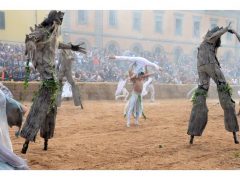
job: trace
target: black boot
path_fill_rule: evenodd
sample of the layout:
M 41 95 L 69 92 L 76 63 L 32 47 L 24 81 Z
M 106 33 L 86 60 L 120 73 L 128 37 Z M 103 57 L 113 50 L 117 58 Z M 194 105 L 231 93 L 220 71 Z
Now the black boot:
M 191 135 L 189 143 L 192 144 L 193 144 L 194 136 L 195 135 Z
M 23 145 L 21 153 L 23 154 L 27 154 L 26 153 L 28 149 L 29 141 L 27 139 Z
M 43 150 L 47 151 L 48 147 L 48 139 L 44 139 L 44 149 Z
M 235 144 L 239 144 L 239 143 L 236 132 L 233 132 L 233 135 Z

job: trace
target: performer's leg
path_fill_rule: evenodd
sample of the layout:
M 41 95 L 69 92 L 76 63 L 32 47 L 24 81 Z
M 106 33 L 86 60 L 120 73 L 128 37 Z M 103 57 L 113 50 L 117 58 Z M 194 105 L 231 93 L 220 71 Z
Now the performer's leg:
M 155 94 L 154 85 L 152 83 L 149 87 L 149 90 L 151 94 L 151 102 L 154 102 L 155 100 Z
M 40 135 L 43 139 L 44 137 L 44 149 L 42 150 L 47 150 L 48 146 L 48 139 L 51 139 L 53 137 L 55 128 L 56 119 L 57 109 L 56 104 L 47 115 L 41 126 L 40 133 Z
M 239 127 L 236 115 L 235 108 L 235 102 L 232 100 L 231 95 L 231 87 L 227 84 L 224 76 L 218 65 L 213 64 L 212 67 L 210 67 L 209 73 L 217 85 L 218 95 L 219 95 L 219 99 L 221 106 L 224 111 L 224 119 L 225 129 L 230 132 L 233 132 L 235 135 L 238 130 L 239 132 Z M 234 137 L 234 142 L 236 142 L 235 139 Z
M 58 74 L 59 88 L 57 100 L 57 106 L 60 107 L 61 107 L 62 95 L 63 85 L 62 80 L 63 82 L 63 78 L 65 73 L 64 72 L 60 70 L 60 72 Z
M 51 101 L 52 95 L 52 90 L 45 86 L 42 86 L 40 90 L 39 89 L 39 94 L 35 99 L 32 106 L 30 111 L 25 122 L 21 131 L 20 136 L 26 139 L 26 140 L 23 146 L 22 152 L 25 153 L 26 153 L 28 146 L 29 142 L 31 141 L 35 141 L 36 136 L 46 117 L 52 100 Z
M 135 106 L 136 98 L 134 94 L 133 93 L 129 100 L 128 106 L 126 112 L 127 127 L 130 127 L 130 119 L 133 112 Z
M 125 87 L 124 89 L 125 93 L 125 97 L 124 101 L 127 101 L 127 99 L 129 95 L 129 93 Z
M 138 95 L 137 102 L 135 104 L 136 112 L 135 121 L 135 125 L 139 125 L 139 117 L 142 115 L 143 111 L 142 96 L 140 95 Z
M 200 84 L 198 88 L 196 90 L 193 97 L 194 97 L 192 101 L 193 101 L 193 106 L 190 117 L 187 134 L 191 136 L 190 141 L 190 145 L 191 143 L 192 145 L 194 136 L 201 136 L 206 126 L 208 119 L 208 110 L 206 102 L 206 99 L 208 91 L 210 78 L 205 72 L 199 70 L 199 76 Z
M 72 91 L 74 103 L 75 106 L 81 106 L 82 110 L 83 108 L 81 100 L 79 87 L 76 85 L 72 77 L 72 73 L 69 69 L 68 72 L 66 74 L 67 79 L 69 83 L 70 83 L 72 87 Z

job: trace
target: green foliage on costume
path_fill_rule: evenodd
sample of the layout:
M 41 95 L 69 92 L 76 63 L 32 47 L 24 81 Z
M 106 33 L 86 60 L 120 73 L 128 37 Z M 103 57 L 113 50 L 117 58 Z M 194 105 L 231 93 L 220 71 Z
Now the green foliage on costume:
M 25 73 L 24 86 L 25 91 L 29 85 L 30 70 L 30 68 L 29 64 L 30 60 L 28 59 L 26 63 L 25 69 Z
M 197 100 L 198 95 L 199 96 L 203 96 L 207 97 L 207 91 L 196 89 L 194 92 L 193 96 L 192 94 L 191 102 L 193 102 L 193 104 L 196 104 Z
M 229 93 L 231 97 L 232 95 L 232 91 L 233 91 L 229 84 L 228 83 L 224 85 L 220 85 L 218 88 L 219 91 L 222 92 Z
M 47 88 L 50 92 L 52 95 L 50 103 L 49 109 L 48 111 L 52 110 L 50 109 L 52 108 L 56 106 L 57 106 L 57 100 L 58 92 L 60 88 L 59 82 L 54 79 L 49 79 L 51 80 L 44 80 L 42 83 L 41 88 Z

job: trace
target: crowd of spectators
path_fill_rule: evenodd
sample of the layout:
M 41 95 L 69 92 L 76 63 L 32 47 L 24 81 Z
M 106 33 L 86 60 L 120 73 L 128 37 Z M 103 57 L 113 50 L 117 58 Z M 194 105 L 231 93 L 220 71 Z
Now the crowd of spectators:
M 186 84 L 193 84 L 197 83 L 197 77 L 198 79 L 196 63 L 197 62 L 196 55 L 188 55 L 184 54 L 180 55 L 176 58 L 169 58 L 172 54 L 165 54 L 145 52 L 136 53 L 128 50 L 118 51 L 119 50 L 111 51 L 104 49 L 93 48 L 87 49 L 88 53 L 84 55 L 80 53 L 75 53 L 75 60 L 73 63 L 73 76 L 77 81 L 86 82 L 115 82 L 122 78 L 127 74 L 129 63 L 120 61 L 110 61 L 107 57 L 111 55 L 117 55 L 140 56 L 145 58 L 159 65 L 164 71 L 160 73 L 156 73 L 155 78 L 157 83 Z M 13 81 L 23 81 L 25 74 L 25 62 L 26 60 L 24 54 L 25 49 L 24 44 L 16 43 L 8 43 L 0 41 L 0 80 Z M 230 59 L 222 57 L 218 57 L 225 76 L 228 82 L 232 84 L 240 84 L 240 61 L 233 58 Z M 39 80 L 39 74 L 36 70 L 32 69 L 31 70 L 30 80 Z

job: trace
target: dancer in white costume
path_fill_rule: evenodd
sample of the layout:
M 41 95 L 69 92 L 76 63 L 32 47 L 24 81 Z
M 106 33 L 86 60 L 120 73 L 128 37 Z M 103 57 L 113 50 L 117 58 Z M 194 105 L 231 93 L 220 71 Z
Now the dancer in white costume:
M 28 170 L 29 168 L 27 164 L 27 162 L 7 148 L 2 144 L 0 142 L 0 170 Z
M 129 75 L 130 79 L 133 83 L 133 89 L 132 94 L 130 98 L 125 107 L 125 111 L 124 114 L 126 117 L 127 123 L 127 127 L 130 127 L 130 118 L 132 114 L 135 116 L 135 125 L 138 125 L 139 118 L 142 114 L 145 116 L 143 112 L 142 95 L 143 83 L 145 79 L 152 75 L 147 73 L 147 66 L 150 66 L 155 68 L 156 70 L 161 71 L 160 67 L 144 58 L 140 57 L 117 56 L 110 56 L 109 59 L 112 60 L 130 61 L 132 63 L 129 69 Z
M 21 127 L 23 111 L 20 111 L 21 108 L 18 102 L 11 98 L 12 94 L 8 88 L 1 84 L 0 89 L 0 170 L 10 170 L 19 169 L 23 170 L 24 169 L 28 169 L 28 167 L 25 161 L 21 158 L 14 154 L 13 151 L 12 145 L 9 133 L 9 126 L 15 125 L 19 126 L 19 131 Z
M 71 98 L 72 96 L 72 89 L 71 84 L 67 81 L 66 81 L 63 86 L 63 90 L 61 91 L 63 91 L 61 96 L 62 100 L 64 98 Z
M 141 57 L 137 57 L 121 56 L 109 56 L 109 59 L 112 60 L 128 61 L 133 63 L 134 67 L 133 72 L 136 76 L 137 72 L 143 71 L 142 72 L 146 71 L 145 70 L 145 67 L 148 66 L 152 67 L 159 71 L 162 71 L 160 67 L 156 64 L 151 62 L 145 58 Z
M 146 96 L 149 92 L 151 95 L 151 102 L 154 102 L 155 100 L 155 91 L 153 83 L 153 79 L 154 78 L 150 77 L 148 79 L 143 85 L 142 97 Z
M 13 151 L 12 144 L 10 139 L 8 123 L 7 119 L 6 106 L 6 100 L 7 102 L 5 94 L 0 90 L 0 144 L 1 144 L 6 148 L 11 151 Z
M 124 79 L 121 78 L 118 83 L 118 84 L 115 94 L 115 100 L 117 100 L 119 98 L 124 97 L 124 101 L 126 101 L 129 95 L 129 93 L 126 88 L 127 87 L 125 87 L 128 80 L 128 78 Z

